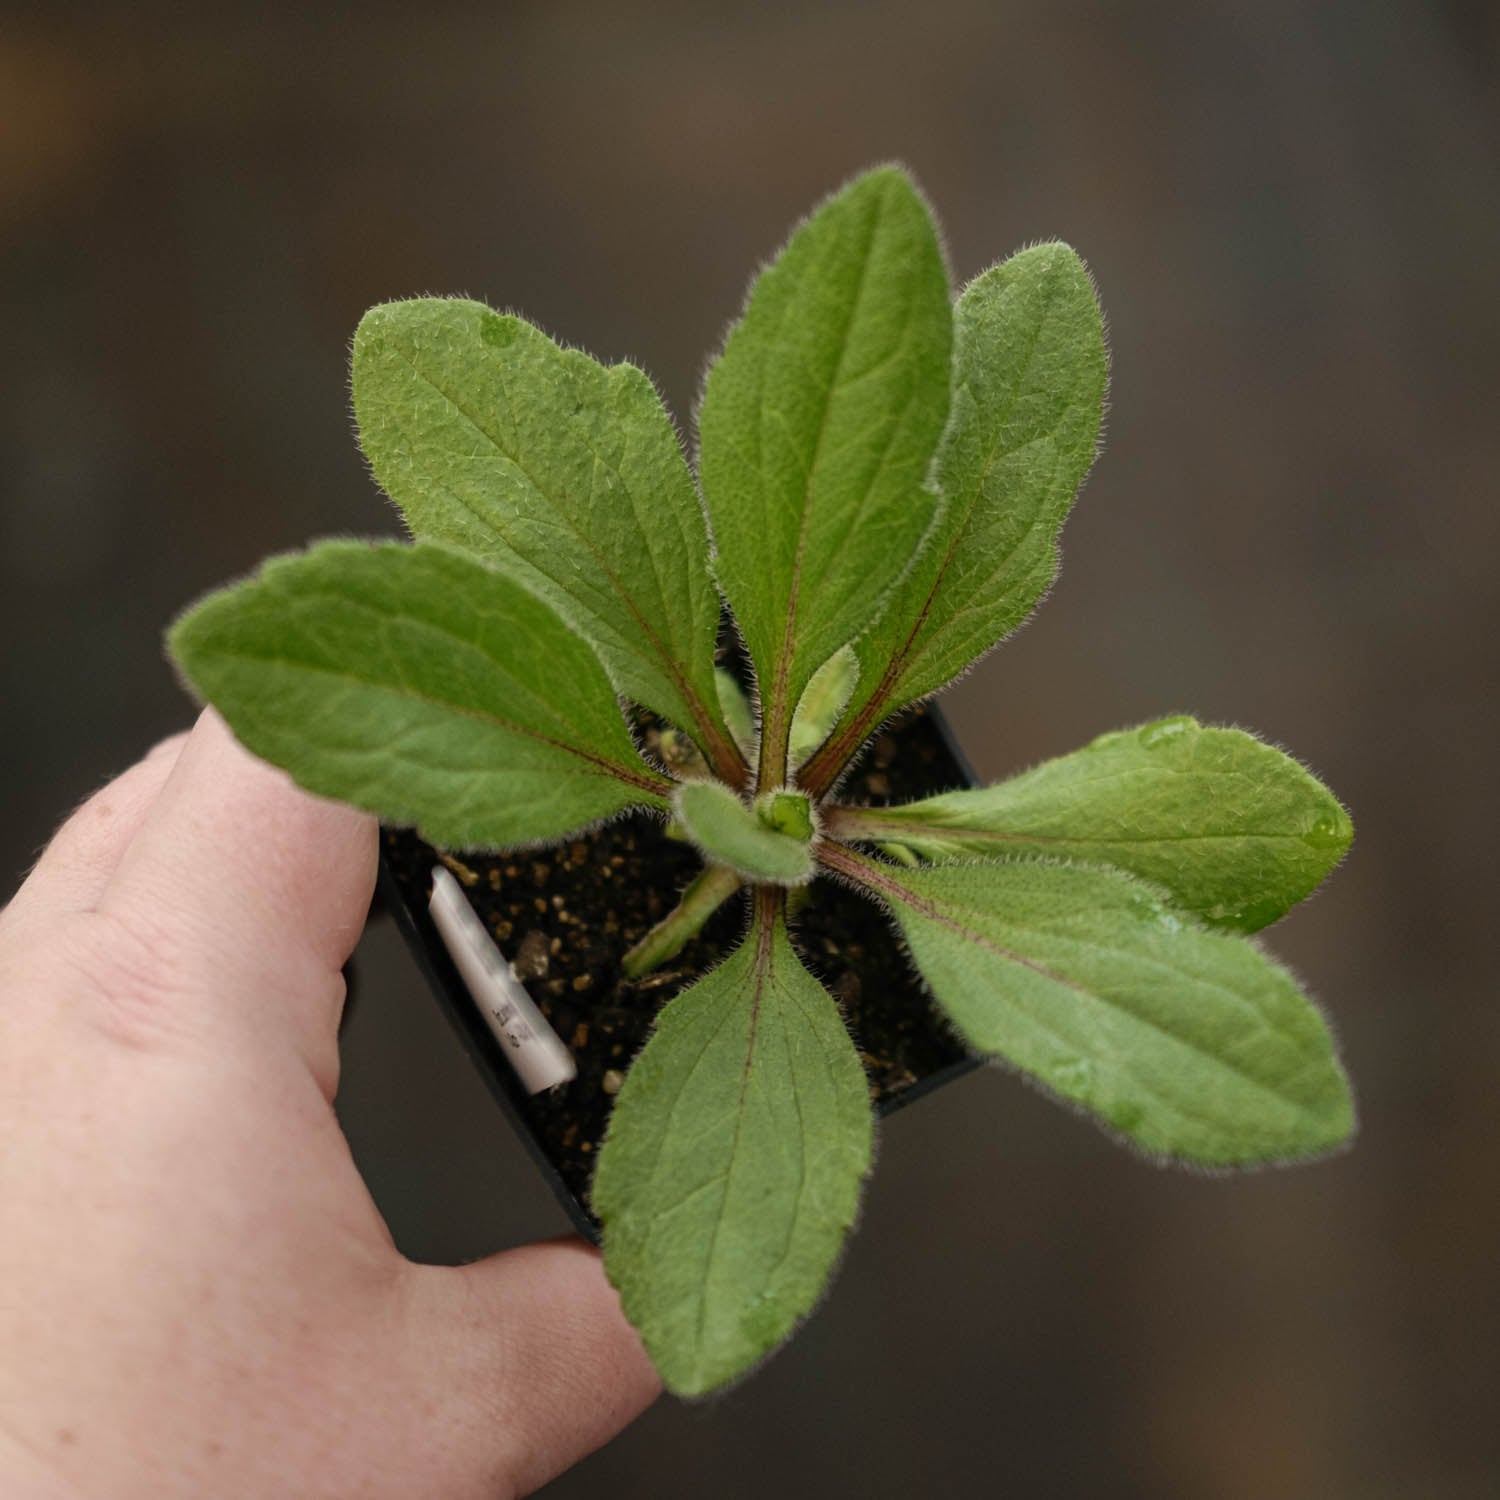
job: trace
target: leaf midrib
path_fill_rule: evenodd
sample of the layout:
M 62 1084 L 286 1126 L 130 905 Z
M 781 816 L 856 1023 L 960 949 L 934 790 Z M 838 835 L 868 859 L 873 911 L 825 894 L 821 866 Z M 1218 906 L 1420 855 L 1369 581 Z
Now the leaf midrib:
M 710 1279 L 724 1222 L 727 1216 L 735 1167 L 740 1158 L 740 1142 L 745 1115 L 745 1101 L 753 1068 L 763 999 L 766 987 L 773 979 L 774 919 L 766 912 L 757 912 L 756 950 L 752 963 L 753 984 L 750 1020 L 745 1056 L 736 1103 L 733 1131 L 724 1179 L 724 1188 L 719 1203 L 704 1262 L 694 1338 L 695 1358 L 701 1361 L 708 1308 Z

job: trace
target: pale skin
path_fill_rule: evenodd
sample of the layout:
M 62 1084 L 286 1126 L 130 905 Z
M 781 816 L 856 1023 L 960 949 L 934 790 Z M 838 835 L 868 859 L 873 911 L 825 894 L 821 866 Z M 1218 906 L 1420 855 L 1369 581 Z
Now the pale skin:
M 592 1250 L 573 1239 L 524 1247 L 460 1269 L 415 1265 L 399 1254 L 356 1168 L 333 1112 L 343 965 L 363 926 L 374 881 L 377 830 L 371 818 L 308 796 L 242 750 L 211 711 L 91 798 L 63 826 L 0 918 L 0 1491 L 11 1500 L 341 1497 L 498 1498 L 526 1494 L 614 1435 L 656 1398 L 659 1384 Z

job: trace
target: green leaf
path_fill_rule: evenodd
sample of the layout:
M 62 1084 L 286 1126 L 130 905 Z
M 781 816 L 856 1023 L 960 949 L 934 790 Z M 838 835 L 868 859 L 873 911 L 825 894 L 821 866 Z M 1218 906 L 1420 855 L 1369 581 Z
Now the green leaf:
M 858 178 L 811 216 L 754 285 L 744 314 L 707 379 L 700 417 L 702 484 L 716 542 L 716 568 L 756 668 L 765 725 L 764 759 L 772 782 L 783 781 L 791 711 L 815 670 L 869 622 L 881 596 L 906 568 L 934 513 L 936 500 L 923 484 L 948 411 L 951 316 L 945 268 L 929 214 L 906 176 L 887 167 Z
M 724 722 L 730 731 L 736 745 L 749 763 L 753 766 L 756 753 L 757 732 L 753 712 L 749 698 L 735 677 L 723 668 L 715 668 L 715 677 L 718 702 Z
M 1166 888 L 1176 902 L 1212 924 L 1252 932 L 1276 920 L 1317 886 L 1345 854 L 1353 837 L 1353 824 L 1332 793 L 1296 761 L 1244 731 L 1203 726 L 1189 716 L 1179 716 L 1097 738 L 1090 746 L 989 788 L 949 793 L 902 806 L 856 814 L 840 825 L 852 837 L 880 840 L 887 836 L 928 860 L 1004 859 L 1029 852 L 1115 866 Z
M 790 770 L 795 772 L 827 738 L 848 703 L 860 674 L 859 660 L 853 647 L 845 646 L 837 652 L 814 673 L 796 708 L 790 732 Z
M 620 692 L 691 732 L 710 754 L 723 735 L 712 672 L 721 604 L 707 567 L 708 537 L 699 501 L 669 418 L 647 376 L 629 364 L 604 367 L 580 351 L 564 349 L 523 320 L 462 299 L 422 299 L 378 306 L 365 315 L 354 338 L 353 392 L 361 442 L 379 483 L 400 507 L 415 536 L 468 548 L 526 586 L 592 642 Z
M 748 940 L 719 967 L 668 1004 L 618 1097 L 596 1171 L 591 1202 L 603 1223 L 605 1267 L 668 1388 L 681 1395 L 698 1395 L 734 1379 L 783 1341 L 818 1298 L 855 1216 L 861 1179 L 870 1166 L 873 1131 L 866 1080 L 857 1054 L 832 999 L 797 960 L 781 923 L 762 907 Z
M 256 577 L 200 601 L 172 627 L 168 646 L 195 693 L 218 708 L 242 743 L 314 792 L 353 804 L 394 823 L 415 824 L 432 843 L 453 848 L 504 847 L 557 839 L 630 806 L 664 807 L 668 784 L 641 761 L 628 735 L 612 689 L 591 649 L 544 604 L 492 569 L 444 546 L 327 542 L 303 554 L 271 560 Z
M 1244 938 L 1205 930 L 1173 911 L 1151 888 L 1120 872 L 1033 861 L 899 870 L 835 849 L 833 861 L 888 904 L 935 999 L 975 1049 L 1000 1055 L 1149 1151 L 1208 1165 L 1241 1165 L 1324 1153 L 1345 1141 L 1353 1130 L 1352 1103 L 1325 1022 L 1288 973 Z
M 730 866 L 748 881 L 790 885 L 802 884 L 811 878 L 813 867 L 809 844 L 771 828 L 730 789 L 714 781 L 694 781 L 681 784 L 674 795 L 674 810 L 689 835 L 708 858 Z
M 1086 269 L 1069 246 L 1051 242 L 1023 251 L 976 278 L 959 297 L 955 310 L 953 407 L 935 467 L 943 509 L 931 538 L 872 626 L 856 643 L 863 675 L 844 726 L 809 766 L 808 785 L 825 791 L 862 741 L 891 711 L 943 687 L 1026 618 L 1057 575 L 1059 532 L 1097 450 L 1108 371 L 1101 316 Z

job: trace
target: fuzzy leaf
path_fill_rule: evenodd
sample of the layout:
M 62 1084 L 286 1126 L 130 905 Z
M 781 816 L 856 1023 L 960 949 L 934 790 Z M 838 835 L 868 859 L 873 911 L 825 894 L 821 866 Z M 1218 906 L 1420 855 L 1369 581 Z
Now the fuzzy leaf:
M 669 418 L 647 376 L 627 363 L 606 368 L 580 351 L 563 349 L 532 325 L 469 300 L 422 299 L 378 306 L 365 315 L 354 338 L 353 392 L 362 445 L 380 484 L 399 506 L 414 534 L 469 549 L 527 586 L 593 643 L 619 691 L 703 739 L 721 736 L 713 674 L 720 603 L 707 566 L 708 536 L 698 498 Z
M 302 554 L 270 560 L 257 576 L 200 601 L 171 628 L 168 646 L 195 693 L 218 708 L 243 744 L 311 790 L 418 828 L 434 844 L 458 848 L 503 847 L 559 838 L 632 805 L 664 808 L 667 784 L 640 760 L 626 729 L 611 686 L 588 644 L 568 629 L 545 603 L 466 555 L 438 546 L 328 542 Z
M 1113 866 L 1145 878 L 1168 891 L 1176 902 L 1210 923 L 1249 932 L 1273 922 L 1316 887 L 1346 853 L 1353 836 L 1353 823 L 1330 791 L 1293 759 L 1241 730 L 1205 727 L 1186 715 L 1099 737 L 1089 746 L 989 788 L 952 792 L 899 807 L 858 814 L 848 824 L 850 835 L 878 840 L 884 834 L 927 860 L 1007 859 L 1026 852 Z
M 1353 1130 L 1352 1103 L 1326 1024 L 1289 974 L 1243 937 L 1207 931 L 1174 912 L 1151 888 L 1123 873 L 1036 861 L 898 869 L 838 851 L 853 874 L 888 904 L 934 997 L 975 1049 L 1000 1055 L 1149 1151 L 1208 1165 L 1239 1165 L 1318 1154 L 1342 1144 Z
M 756 750 L 757 728 L 751 703 L 743 688 L 734 676 L 723 668 L 715 668 L 715 678 L 718 701 L 722 717 L 736 744 L 749 763 L 753 766 Z
M 714 781 L 690 781 L 679 786 L 674 797 L 674 810 L 688 834 L 708 858 L 727 865 L 747 880 L 789 885 L 803 884 L 812 877 L 812 860 L 808 843 L 771 828 L 730 789 Z
M 790 714 L 813 672 L 868 622 L 882 594 L 902 574 L 931 520 L 937 502 L 923 484 L 948 411 L 951 316 L 945 268 L 928 211 L 905 175 L 888 167 L 857 179 L 812 215 L 760 278 L 706 383 L 700 417 L 702 486 L 716 541 L 718 576 L 744 636 L 757 674 L 772 781 L 782 781 Z
M 845 646 L 838 651 L 813 674 L 796 708 L 791 727 L 789 756 L 791 769 L 794 773 L 827 738 L 850 699 L 860 674 L 859 660 L 853 647 Z
M 865 1074 L 833 1000 L 801 965 L 778 919 L 762 914 L 746 942 L 719 967 L 667 1005 L 649 1042 L 631 1069 L 614 1109 L 593 1184 L 592 1202 L 603 1223 L 605 1266 L 666 1385 L 680 1395 L 699 1395 L 738 1377 L 785 1339 L 819 1297 L 855 1215 L 861 1179 L 869 1168 L 873 1133 Z
M 966 288 L 954 308 L 954 404 L 936 463 L 936 481 L 944 506 L 931 538 L 870 629 L 856 642 L 862 676 L 843 730 L 813 762 L 813 786 L 826 788 L 858 745 L 891 711 L 941 688 L 1022 622 L 1051 584 L 1058 569 L 1058 534 L 1096 452 L 1108 373 L 1102 321 L 1087 272 L 1075 251 L 1053 242 L 1023 251 L 981 275 Z

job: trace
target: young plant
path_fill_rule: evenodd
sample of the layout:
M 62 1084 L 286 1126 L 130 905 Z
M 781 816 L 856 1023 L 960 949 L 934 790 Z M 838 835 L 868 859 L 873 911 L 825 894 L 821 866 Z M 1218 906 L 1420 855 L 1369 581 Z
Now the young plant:
M 456 851 L 553 843 L 631 808 L 657 812 L 701 850 L 705 866 L 675 909 L 624 961 L 638 975 L 676 953 L 731 894 L 748 887 L 748 931 L 726 960 L 668 1003 L 619 1094 L 592 1188 L 609 1276 L 670 1389 L 696 1395 L 735 1379 L 784 1339 L 817 1299 L 853 1220 L 873 1141 L 867 1079 L 834 1000 L 800 958 L 787 924 L 794 889 L 817 877 L 844 881 L 888 912 L 934 1000 L 973 1049 L 1003 1058 L 1152 1156 L 1222 1167 L 1306 1157 L 1336 1148 L 1352 1133 L 1351 1099 L 1325 1022 L 1288 973 L 1246 938 L 1317 887 L 1349 846 L 1353 827 L 1337 800 L 1298 763 L 1246 733 L 1177 717 L 1116 733 L 1001 784 L 879 809 L 841 803 L 839 777 L 889 717 L 944 687 L 1024 620 L 1056 576 L 1059 530 L 1096 452 L 1107 373 L 1101 318 L 1084 265 L 1065 244 L 1038 244 L 985 271 L 955 301 L 926 206 L 900 170 L 862 175 L 814 212 L 757 280 L 702 393 L 696 482 L 651 381 L 632 365 L 606 366 L 474 301 L 421 299 L 374 308 L 354 337 L 353 399 L 364 453 L 413 533 L 415 544 L 324 542 L 200 603 L 173 626 L 169 646 L 193 690 L 220 709 L 243 742 L 315 792 L 348 801 Z M 754 676 L 753 702 L 715 661 L 726 606 Z M 662 763 L 646 759 L 632 734 L 640 709 L 667 723 Z

